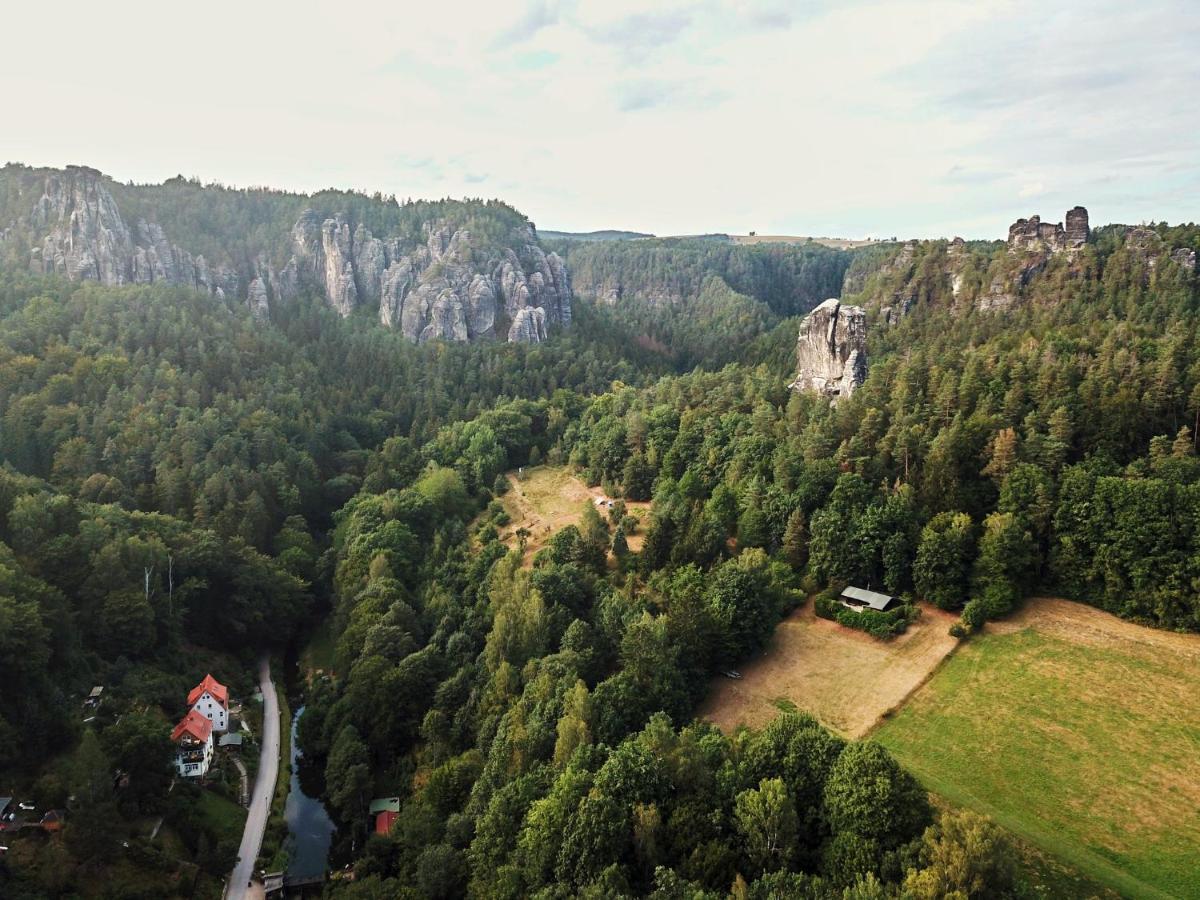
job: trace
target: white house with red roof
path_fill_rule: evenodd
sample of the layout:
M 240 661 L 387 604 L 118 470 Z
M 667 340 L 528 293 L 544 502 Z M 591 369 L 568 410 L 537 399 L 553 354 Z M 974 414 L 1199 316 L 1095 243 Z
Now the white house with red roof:
M 228 728 L 229 713 L 228 692 L 227 687 L 218 682 L 211 674 L 206 674 L 203 680 L 188 693 L 188 704 L 192 710 L 206 717 L 212 724 L 213 730 L 219 733 L 225 732 Z
M 177 746 L 176 763 L 178 773 L 185 777 L 200 777 L 206 774 L 212 761 L 214 752 L 213 731 L 213 722 L 193 708 L 186 715 L 174 728 L 171 737 Z

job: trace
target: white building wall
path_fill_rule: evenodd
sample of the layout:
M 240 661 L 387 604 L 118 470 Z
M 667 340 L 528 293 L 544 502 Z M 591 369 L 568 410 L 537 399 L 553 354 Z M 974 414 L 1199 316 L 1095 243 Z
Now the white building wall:
M 192 708 L 213 722 L 214 731 L 225 732 L 228 727 L 228 713 L 226 708 L 206 690 L 196 701 Z
M 203 759 L 197 762 L 184 762 L 181 752 L 176 754 L 176 765 L 178 774 L 183 777 L 203 777 L 210 768 L 214 752 L 214 743 L 210 733 L 205 744 Z

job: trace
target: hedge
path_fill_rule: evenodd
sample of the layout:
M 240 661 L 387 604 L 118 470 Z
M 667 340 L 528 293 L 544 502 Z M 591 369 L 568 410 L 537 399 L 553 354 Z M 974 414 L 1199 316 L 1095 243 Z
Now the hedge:
M 859 629 L 879 639 L 887 639 L 903 633 L 911 623 L 919 617 L 921 611 L 914 605 L 906 603 L 893 610 L 885 612 L 866 609 L 857 612 L 841 604 L 838 598 L 840 591 L 832 588 L 817 595 L 814 601 L 814 609 L 817 616 L 834 621 L 847 627 Z

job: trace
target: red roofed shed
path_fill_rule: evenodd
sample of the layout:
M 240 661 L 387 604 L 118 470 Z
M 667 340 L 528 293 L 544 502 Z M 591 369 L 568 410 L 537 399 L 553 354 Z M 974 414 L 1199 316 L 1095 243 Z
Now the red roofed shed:
M 388 835 L 395 820 L 399 817 L 399 813 L 393 811 L 387 810 L 377 814 L 375 820 L 375 833 L 384 836 Z

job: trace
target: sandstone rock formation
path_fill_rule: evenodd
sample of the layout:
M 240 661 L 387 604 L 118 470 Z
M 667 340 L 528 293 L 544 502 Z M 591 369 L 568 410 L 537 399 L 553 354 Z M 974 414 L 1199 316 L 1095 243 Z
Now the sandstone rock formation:
M 1197 266 L 1197 252 L 1188 246 L 1166 251 L 1161 236 L 1151 228 L 1143 226 L 1136 226 L 1126 231 L 1124 245 L 1128 252 L 1145 263 L 1147 276 L 1156 269 L 1160 260 L 1168 257 L 1188 275 L 1196 274 Z
M 1066 225 L 1042 222 L 1038 215 L 1018 220 L 1009 227 L 1008 248 L 1010 255 L 1018 260 L 1010 271 L 994 277 L 987 290 L 981 293 L 976 302 L 976 307 L 983 311 L 1007 309 L 1016 303 L 1026 285 L 1038 274 L 1044 270 L 1052 256 L 1066 253 L 1072 260 L 1075 252 L 1084 247 L 1090 234 L 1088 212 L 1083 206 L 1076 206 L 1065 214 Z
M 517 248 L 481 252 L 468 230 L 435 223 L 424 224 L 425 243 L 414 247 L 397 238 L 379 239 L 361 224 L 352 230 L 340 215 L 322 220 L 316 212 L 307 209 L 292 231 L 296 272 L 317 282 L 333 307 L 344 317 L 365 303 L 377 308 L 380 324 L 400 330 L 415 343 L 435 339 L 465 341 L 493 337 L 500 314 L 509 321 L 508 340 L 544 340 L 548 323 L 569 325 L 571 317 L 571 287 L 565 266 L 557 254 L 544 254 L 530 224 L 511 237 Z
M 1089 235 L 1089 220 L 1087 210 L 1081 206 L 1076 206 L 1065 214 L 1066 225 L 1065 229 L 1068 248 L 1082 247 L 1087 242 Z
M 801 322 L 797 345 L 797 375 L 789 388 L 799 391 L 809 391 L 834 399 L 849 396 L 864 382 L 867 372 L 866 335 L 866 315 L 862 307 L 842 305 L 839 300 L 831 297 L 818 306 Z
M 75 280 L 89 279 L 108 285 L 163 282 L 188 286 L 222 296 L 237 289 L 238 277 L 229 269 L 209 267 L 203 256 L 195 256 L 169 242 L 160 226 L 139 219 L 131 229 L 122 217 L 99 172 L 83 167 L 73 166 L 45 178 L 44 189 L 29 218 L 40 239 L 31 252 L 31 267 L 46 274 L 59 274 Z
M 36 271 L 112 285 L 165 282 L 204 290 L 216 296 L 243 300 L 257 318 L 269 319 L 273 304 L 294 299 L 307 284 L 316 287 L 339 314 L 346 317 L 364 305 L 377 314 L 381 325 L 398 329 L 415 343 L 435 339 L 462 341 L 492 338 L 502 322 L 501 336 L 510 340 L 541 341 L 551 325 L 570 325 L 572 296 L 569 276 L 562 259 L 541 249 L 533 226 L 527 221 L 499 242 L 476 241 L 468 230 L 445 222 L 424 222 L 422 243 L 399 237 L 376 237 L 363 223 L 309 209 L 300 214 L 290 233 L 291 257 L 279 270 L 260 254 L 238 268 L 215 266 L 173 244 L 158 223 L 139 219 L 130 226 L 123 218 L 105 177 L 91 168 L 71 167 L 46 173 L 41 194 L 29 215 L 17 223 L 4 223 L 0 243 L 18 226 L 32 238 L 31 267 Z M 229 235 L 235 247 L 241 235 Z
M 1059 252 L 1078 249 L 1086 243 L 1089 235 L 1088 214 L 1085 208 L 1078 206 L 1066 213 L 1066 228 L 1062 223 L 1054 224 L 1041 222 L 1040 216 L 1035 215 L 1027 219 L 1019 219 L 1010 226 L 1008 240 L 1009 248 L 1015 250 Z

